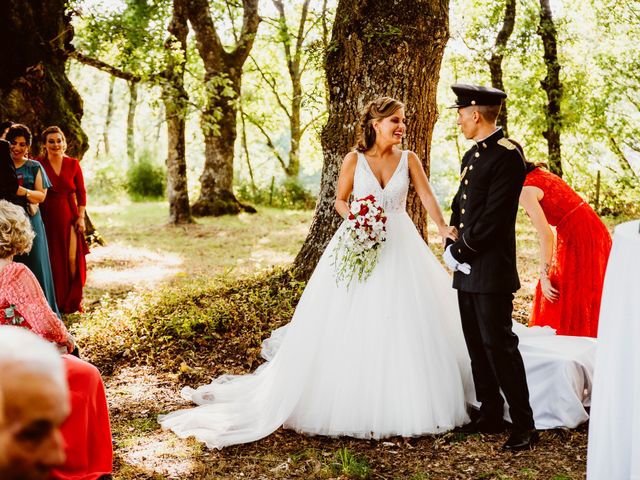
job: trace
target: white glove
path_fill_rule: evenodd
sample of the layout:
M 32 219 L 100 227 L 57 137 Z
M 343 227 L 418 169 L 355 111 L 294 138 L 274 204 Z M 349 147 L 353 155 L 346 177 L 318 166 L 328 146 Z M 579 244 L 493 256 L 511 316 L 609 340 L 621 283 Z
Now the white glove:
M 460 272 L 466 275 L 469 275 L 471 271 L 471 267 L 468 263 L 464 262 L 466 263 L 460 263 L 457 268 Z
M 461 263 L 456 260 L 453 256 L 450 251 L 451 249 L 451 245 L 446 248 L 446 249 L 443 255 L 443 259 L 448 267 L 454 272 L 459 271 L 464 274 L 468 275 L 471 271 L 471 266 L 467 263 Z
M 451 249 L 451 245 L 445 249 L 445 250 L 443 254 L 443 259 L 445 263 L 449 268 L 450 270 L 454 271 L 454 272 L 458 270 L 458 267 L 459 263 L 453 256 L 450 251 Z

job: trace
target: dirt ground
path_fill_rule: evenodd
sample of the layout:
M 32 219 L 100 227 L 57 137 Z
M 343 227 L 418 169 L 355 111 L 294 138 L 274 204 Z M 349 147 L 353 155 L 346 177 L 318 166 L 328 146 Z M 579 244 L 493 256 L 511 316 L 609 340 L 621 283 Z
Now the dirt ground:
M 210 451 L 192 439 L 179 439 L 172 432 L 161 431 L 156 415 L 189 406 L 178 393 L 191 366 L 178 371 L 161 366 L 138 365 L 134 362 L 119 362 L 105 378 L 110 409 L 115 449 L 114 479 L 121 479 L 395 479 L 421 480 L 470 479 L 575 480 L 585 478 L 588 425 L 572 430 L 543 431 L 540 442 L 533 451 L 511 454 L 500 450 L 507 434 L 485 435 L 465 435 L 453 433 L 409 439 L 391 438 L 379 441 L 342 438 L 311 437 L 282 429 L 257 442 Z M 119 226 L 103 234 L 112 240 L 107 250 L 95 249 L 89 260 L 90 272 L 87 319 L 91 317 L 91 309 L 99 308 L 105 294 L 117 298 L 138 288 L 151 288 L 189 278 L 191 268 L 204 269 L 196 257 L 202 253 L 192 244 L 189 250 L 171 250 L 170 245 L 182 244 L 175 231 L 154 227 L 149 236 L 168 236 L 166 242 L 160 241 L 161 249 L 144 249 L 145 239 L 131 239 L 129 234 L 141 226 Z M 248 244 L 237 256 L 238 276 L 249 270 L 259 261 L 259 268 L 287 264 L 306 234 L 304 224 L 312 218 L 310 213 L 287 218 L 274 228 L 273 235 L 262 231 L 258 247 L 269 246 L 269 258 L 256 255 L 256 248 Z M 519 253 L 524 263 L 523 288 L 516 299 L 515 318 L 526 321 L 535 279 L 535 242 L 530 228 L 519 232 Z M 197 385 L 220 373 L 244 373 L 255 367 L 253 358 L 243 358 L 243 350 L 237 350 L 224 360 L 215 355 L 197 362 L 212 368 L 198 371 L 189 378 Z M 232 220 L 222 225 L 213 223 L 195 226 L 196 237 L 187 229 L 182 232 L 193 242 L 198 238 L 222 240 L 212 248 L 222 252 L 232 252 L 238 237 L 223 233 L 236 227 Z M 272 238 L 286 238 L 288 243 L 282 255 L 278 254 L 278 242 Z M 271 211 L 269 220 L 277 224 L 279 216 Z M 226 275 L 220 269 L 214 275 Z M 141 281 L 152 277 L 154 282 Z M 243 339 L 235 339 L 240 346 Z

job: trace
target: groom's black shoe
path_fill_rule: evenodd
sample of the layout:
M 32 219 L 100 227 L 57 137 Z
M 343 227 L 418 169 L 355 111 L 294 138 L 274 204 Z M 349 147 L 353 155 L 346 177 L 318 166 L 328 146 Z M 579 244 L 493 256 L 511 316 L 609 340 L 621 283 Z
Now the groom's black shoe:
M 533 446 L 539 441 L 539 433 L 535 428 L 530 430 L 513 430 L 509 438 L 503 446 L 503 450 L 514 451 L 528 450 L 533 448 Z
M 469 423 L 454 430 L 455 432 L 467 434 L 478 433 L 494 434 L 503 432 L 506 428 L 505 422 L 502 418 L 496 419 L 492 419 L 480 416 Z

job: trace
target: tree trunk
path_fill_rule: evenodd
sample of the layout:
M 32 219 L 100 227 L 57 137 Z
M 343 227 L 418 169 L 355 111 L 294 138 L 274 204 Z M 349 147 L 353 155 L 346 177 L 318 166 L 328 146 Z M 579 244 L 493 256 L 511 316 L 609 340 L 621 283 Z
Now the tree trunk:
M 246 126 L 245 115 L 243 111 L 242 105 L 239 106 L 240 112 L 240 116 L 242 127 L 242 139 L 241 137 L 242 147 L 246 161 L 250 178 L 251 186 L 254 196 L 257 190 L 253 172 L 248 145 L 246 130 Z
M 496 38 L 496 40 L 491 57 L 488 61 L 491 77 L 493 87 L 504 91 L 503 75 L 502 64 L 507 43 L 514 29 L 516 14 L 516 0 L 505 0 L 505 13 L 502 27 Z M 505 101 L 497 120 L 497 124 L 502 127 L 506 136 L 508 133 L 508 118 L 507 105 Z
M 285 170 L 289 181 L 297 182 L 300 171 L 300 146 L 303 133 L 301 125 L 302 93 L 301 76 L 297 74 L 292 76 L 293 90 L 292 88 L 293 97 L 291 103 L 290 132 L 291 138 L 290 144 L 288 168 Z
M 550 170 L 558 176 L 562 176 L 563 172 L 561 160 L 561 145 L 560 136 L 562 124 L 561 111 L 562 85 L 560 79 L 560 66 L 557 53 L 557 33 L 550 6 L 549 0 L 540 0 L 541 11 L 538 32 L 542 39 L 544 50 L 544 59 L 547 70 L 547 74 L 541 84 L 546 93 L 548 102 L 545 107 L 546 121 L 547 126 L 543 134 L 548 143 L 549 163 Z
M 127 155 L 130 165 L 134 164 L 136 160 L 135 143 L 135 119 L 138 94 L 138 81 L 130 81 L 128 83 L 130 96 L 129 97 L 129 101 L 127 119 L 127 128 L 126 132 L 127 144 Z
M 109 131 L 111 126 L 113 114 L 114 98 L 114 89 L 116 77 L 111 75 L 109 84 L 108 103 L 103 133 L 103 139 L 105 155 L 109 156 L 110 152 Z
M 386 0 L 372 0 L 365 2 L 354 0 L 339 0 L 326 63 L 330 100 L 329 119 L 321 134 L 324 156 L 320 194 L 310 232 L 294 263 L 296 274 L 299 278 L 307 279 L 315 267 L 319 258 L 341 221 L 334 209 L 336 182 L 343 157 L 350 151 L 355 143 L 355 128 L 359 118 L 359 112 L 368 101 L 383 95 L 394 97 L 406 103 L 406 115 L 409 119 L 406 148 L 413 150 L 421 158 L 428 174 L 430 141 L 437 115 L 436 92 L 442 55 L 448 38 L 448 0 L 397 0 L 392 9 Z M 406 208 L 424 239 L 427 238 L 426 214 L 412 188 Z
M 233 174 L 234 146 L 237 134 L 236 121 L 238 111 L 237 104 L 241 89 L 242 68 L 251 50 L 260 19 L 258 13 L 258 0 L 243 0 L 243 11 L 244 19 L 240 38 L 231 52 L 227 52 L 223 47 L 212 20 L 208 0 L 193 0 L 188 3 L 188 17 L 195 32 L 197 47 L 205 67 L 205 81 L 207 104 L 202 115 L 202 125 L 205 141 L 205 165 L 200 179 L 201 185 L 200 197 L 194 204 L 192 208 L 193 213 L 200 216 L 211 215 L 236 214 L 243 210 L 255 213 L 254 207 L 242 205 L 233 194 Z
M 162 96 L 165 108 L 165 113 L 167 124 L 168 153 L 166 162 L 167 170 L 167 195 L 169 203 L 169 212 L 170 222 L 174 224 L 193 223 L 189 201 L 186 167 L 185 135 L 188 95 L 184 87 L 184 78 L 187 50 L 187 41 L 188 29 L 185 0 L 174 0 L 172 18 L 168 28 L 169 36 L 165 43 L 167 62 L 166 79 L 162 83 Z
M 280 14 L 280 42 L 283 47 L 292 88 L 291 95 L 290 113 L 285 110 L 289 118 L 291 141 L 290 139 L 289 160 L 285 172 L 289 181 L 297 182 L 300 169 L 300 144 L 304 130 L 301 125 L 301 115 L 303 91 L 302 84 L 303 67 L 302 58 L 309 5 L 310 0 L 303 0 L 297 33 L 294 37 L 289 30 L 283 0 L 271 0 Z M 274 94 L 278 92 L 274 89 Z
M 49 125 L 60 125 L 67 137 L 69 154 L 80 158 L 88 148 L 86 136 L 80 125 L 83 110 L 81 98 L 68 79 L 64 69 L 73 36 L 73 29 L 70 23 L 70 16 L 65 13 L 66 0 L 43 0 L 28 2 L 21 0 L 4 0 L 0 24 L 0 56 L 3 60 L 0 70 L 0 118 L 18 121 L 29 126 L 35 134 L 32 149 L 33 154 L 39 154 L 39 133 Z

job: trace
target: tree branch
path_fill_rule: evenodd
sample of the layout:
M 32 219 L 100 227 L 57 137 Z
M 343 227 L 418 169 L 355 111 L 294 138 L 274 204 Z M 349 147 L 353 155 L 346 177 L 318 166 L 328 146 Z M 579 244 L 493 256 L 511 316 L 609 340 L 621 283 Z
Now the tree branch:
M 282 100 L 277 88 L 275 80 L 267 78 L 266 73 L 262 70 L 253 56 L 249 56 L 255 67 L 260 74 L 264 81 L 268 84 L 272 91 L 275 97 L 278 104 L 285 113 L 290 120 L 291 114 L 286 106 Z
M 307 129 L 309 127 L 321 118 L 327 115 L 327 111 L 323 111 L 314 116 L 308 123 L 301 128 L 300 135 L 302 137 Z
M 108 73 L 113 76 L 127 81 L 136 83 L 142 81 L 142 77 L 133 73 L 124 71 L 107 63 L 95 58 L 89 57 L 75 50 L 68 52 L 69 57 L 81 63 L 95 68 Z
M 282 167 L 286 172 L 287 166 L 272 140 L 269 134 L 259 122 L 249 114 L 243 111 L 243 114 L 247 120 L 257 128 L 262 133 L 265 138 L 267 145 L 273 152 Z

